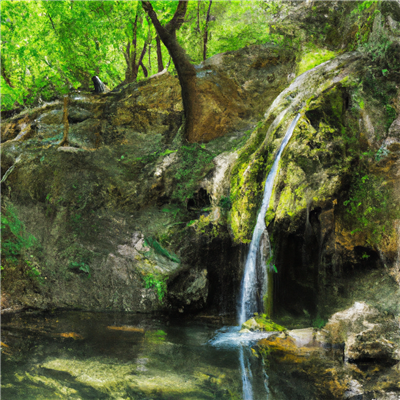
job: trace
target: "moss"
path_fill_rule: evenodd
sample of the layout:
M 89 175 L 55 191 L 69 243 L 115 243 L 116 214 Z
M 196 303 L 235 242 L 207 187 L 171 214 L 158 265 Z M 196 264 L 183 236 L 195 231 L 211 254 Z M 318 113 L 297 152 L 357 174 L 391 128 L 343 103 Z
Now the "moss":
M 242 329 L 256 330 L 265 331 L 283 331 L 287 329 L 280 325 L 279 325 L 274 322 L 269 318 L 268 318 L 266 314 L 261 314 L 263 315 L 255 315 L 255 317 L 250 319 L 244 323 L 242 325 Z
M 344 104 L 345 88 L 333 88 L 320 97 L 310 102 L 306 114 L 299 122 L 294 132 L 293 136 L 281 161 L 281 170 L 276 185 L 275 204 L 270 206 L 266 216 L 266 222 L 269 223 L 273 218 L 282 219 L 289 215 L 293 225 L 296 219 L 300 221 L 308 205 L 322 205 L 334 197 L 342 183 L 342 177 L 346 175 L 352 162 L 358 153 L 356 149 L 358 142 L 353 140 L 356 136 L 352 127 L 344 124 Z
M 326 61 L 330 60 L 336 56 L 335 52 L 324 49 L 313 47 L 315 48 L 307 48 L 301 58 L 298 64 L 297 75 L 300 75 L 305 72 Z
M 231 227 L 234 234 L 235 241 L 245 243 L 250 242 L 251 238 L 251 234 L 256 222 L 258 208 L 262 198 L 263 184 L 273 163 L 273 152 L 277 143 L 266 144 L 266 134 L 273 120 L 272 118 L 261 123 L 254 131 L 246 145 L 239 154 L 238 159 L 232 169 L 231 174 L 231 190 L 232 208 L 230 214 Z

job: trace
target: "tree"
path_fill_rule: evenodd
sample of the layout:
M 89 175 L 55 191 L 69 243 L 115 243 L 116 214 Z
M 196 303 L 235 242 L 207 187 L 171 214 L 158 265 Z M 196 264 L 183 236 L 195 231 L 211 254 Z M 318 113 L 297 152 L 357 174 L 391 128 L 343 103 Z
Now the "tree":
M 205 61 L 207 57 L 207 46 L 209 33 L 208 28 L 208 24 L 210 20 L 210 12 L 212 4 L 212 0 L 210 0 L 206 18 L 206 21 L 204 30 L 203 49 L 203 61 Z
M 141 11 L 140 2 L 137 3 L 136 14 L 132 27 L 131 37 L 128 37 L 128 40 L 124 54 L 125 59 L 127 66 L 125 74 L 125 79 L 123 83 L 127 83 L 136 82 L 139 70 L 139 67 L 141 67 L 146 78 L 148 74 L 147 68 L 144 66 L 143 62 L 147 49 L 150 44 L 152 39 L 151 34 L 151 25 L 147 22 L 148 28 L 148 32 L 143 42 L 143 47 L 138 58 L 138 34 L 139 26 L 143 26 L 143 17 Z
M 153 71 L 163 72 L 168 53 L 162 39 L 148 13 L 144 13 L 140 2 L 114 0 L 80 1 L 70 0 L 46 1 L 36 0 L 1 0 L 1 77 L 2 109 L 14 109 L 18 104 L 28 106 L 53 99 L 69 92 L 71 88 L 88 90 L 93 88 L 91 81 L 92 76 L 98 76 L 110 89 L 124 82 L 133 82 L 144 78 Z M 241 1 L 215 2 L 207 1 L 185 2 L 184 22 L 170 17 L 183 8 L 174 1 L 153 1 L 154 15 L 160 26 L 175 42 L 175 49 L 181 44 L 173 59 L 183 86 L 182 93 L 184 98 L 185 114 L 195 115 L 202 105 L 194 90 L 198 91 L 193 64 L 200 63 L 208 56 L 257 43 L 263 43 L 269 40 L 268 28 L 265 22 L 268 11 L 263 10 L 270 2 L 245 2 Z M 198 102 L 198 107 L 193 106 L 192 102 Z
M 168 50 L 177 71 L 179 80 L 181 86 L 182 98 L 184 109 L 184 136 L 191 142 L 202 140 L 201 127 L 204 123 L 203 107 L 204 97 L 199 95 L 197 85 L 196 71 L 184 49 L 177 41 L 176 32 L 182 26 L 187 9 L 188 1 L 179 1 L 177 8 L 173 16 L 168 23 L 162 26 L 150 2 L 141 0 L 143 7 L 149 16 L 160 38 Z M 212 130 L 212 121 L 207 121 L 207 128 Z

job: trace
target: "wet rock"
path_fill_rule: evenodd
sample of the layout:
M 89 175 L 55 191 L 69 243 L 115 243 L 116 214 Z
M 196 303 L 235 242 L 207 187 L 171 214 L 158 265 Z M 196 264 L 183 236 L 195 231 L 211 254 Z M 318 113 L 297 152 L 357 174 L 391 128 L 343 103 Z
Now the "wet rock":
M 282 331 L 286 329 L 284 327 L 277 324 L 268 318 L 267 318 L 265 314 L 264 314 L 260 316 L 258 316 L 258 315 L 242 324 L 242 330 L 247 329 L 251 331 Z
M 68 146 L 58 147 L 57 151 L 62 152 L 69 153 L 73 153 L 77 154 L 82 152 L 85 150 L 75 147 Z
M 285 398 L 291 398 L 292 389 L 283 382 L 289 382 L 300 390 L 300 387 L 305 386 L 303 391 L 309 394 L 307 398 L 324 399 L 343 399 L 346 391 L 349 387 L 349 375 L 335 358 L 327 354 L 322 345 L 316 338 L 316 332 L 311 329 L 298 332 L 294 330 L 271 336 L 258 342 L 258 350 L 263 358 L 266 367 L 266 372 L 272 385 L 279 385 L 286 396 Z M 279 366 L 285 368 L 285 377 L 283 378 L 279 372 Z
M 168 299 L 175 310 L 177 307 L 179 312 L 191 311 L 202 308 L 206 303 L 208 295 L 209 283 L 207 276 L 207 269 L 200 270 L 196 269 L 192 269 L 189 271 L 183 272 L 168 285 Z
M 48 125 L 57 125 L 62 123 L 63 112 L 60 108 L 60 110 L 53 110 L 43 114 L 38 117 L 37 122 L 40 123 Z

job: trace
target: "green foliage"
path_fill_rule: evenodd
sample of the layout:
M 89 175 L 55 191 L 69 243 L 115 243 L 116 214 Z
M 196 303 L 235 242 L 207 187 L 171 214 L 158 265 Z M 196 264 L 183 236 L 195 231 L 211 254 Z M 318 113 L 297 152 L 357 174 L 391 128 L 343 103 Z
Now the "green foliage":
M 186 145 L 181 146 L 178 152 L 180 159 L 179 168 L 175 174 L 175 178 L 177 182 L 175 190 L 172 197 L 182 202 L 184 202 L 191 197 L 192 197 L 197 188 L 198 183 L 213 167 L 212 161 L 214 157 L 210 152 L 203 148 L 199 144 L 195 143 L 184 146 Z
M 232 207 L 232 201 L 230 197 L 228 196 L 222 196 L 219 202 L 218 206 L 225 210 L 230 210 Z
M 146 331 L 145 334 L 145 338 L 147 342 L 154 344 L 161 344 L 164 342 L 167 335 L 167 333 L 162 330 L 158 330 L 154 332 L 150 331 Z
M 195 222 L 191 221 L 190 222 L 187 226 L 191 226 L 193 225 L 197 233 L 209 236 L 210 239 L 214 238 L 219 235 L 218 234 L 218 230 L 216 225 L 212 223 L 210 215 L 201 215 L 199 219 L 194 221 Z
M 26 231 L 24 223 L 20 220 L 14 207 L 10 204 L 3 207 L 1 218 L 1 229 L 2 247 L 1 245 L 2 270 L 7 274 L 7 270 L 14 269 L 21 263 L 23 268 L 28 276 L 36 279 L 41 284 L 45 283 L 37 264 L 32 259 L 26 259 L 28 256 L 27 251 L 36 245 L 37 245 L 37 239 L 31 234 Z M 33 258 L 32 254 L 29 258 Z
M 399 213 L 396 207 L 390 199 L 391 190 L 384 178 L 370 174 L 365 174 L 360 171 L 355 173 L 348 195 L 348 199 L 342 203 L 345 207 L 346 219 L 351 229 L 351 233 L 354 234 L 358 232 L 362 232 L 368 234 L 368 241 L 373 245 L 377 245 L 381 240 L 385 234 L 389 234 L 392 227 L 392 221 L 396 218 Z
M 154 274 L 149 274 L 143 277 L 144 282 L 144 286 L 146 289 L 151 288 L 155 288 L 159 301 L 162 302 L 167 290 L 166 278 L 163 279 L 153 275 Z
M 74 89 L 89 90 L 92 86 L 91 77 L 96 74 L 110 89 L 120 84 L 131 67 L 134 52 L 137 52 L 136 62 L 145 45 L 150 45 L 142 62 L 150 75 L 158 72 L 155 29 L 144 12 L 140 2 L 111 0 L 105 1 L 79 1 L 1 0 L 2 22 L 1 26 L 2 46 L 1 62 L 2 66 L 1 89 L 3 110 L 13 109 L 17 104 L 28 106 L 51 100 Z M 209 1 L 189 2 L 185 22 L 177 34 L 178 40 L 194 63 L 202 61 L 205 32 L 207 25 L 208 57 L 222 52 L 239 49 L 248 45 L 270 42 L 283 43 L 284 37 L 270 32 L 269 23 L 281 8 L 281 2 L 250 2 L 236 1 L 212 3 L 210 20 L 206 23 Z M 157 1 L 152 4 L 162 25 L 170 20 L 177 7 L 177 1 Z M 164 66 L 169 58 L 167 49 L 161 44 L 161 50 Z M 137 79 L 144 79 L 144 73 L 140 67 Z
M 361 3 L 358 4 L 358 10 L 361 12 L 371 7 L 372 5 L 377 3 L 377 1 L 375 0 L 371 1 L 365 1 Z
M 361 85 L 355 90 L 360 91 L 361 87 L 365 97 L 371 101 L 371 97 L 382 106 L 384 112 L 383 117 L 378 123 L 387 131 L 397 116 L 397 113 L 392 104 L 393 100 L 396 96 L 397 90 L 395 83 L 387 78 L 387 74 L 383 74 L 379 66 L 372 66 L 374 67 L 367 68 L 362 79 Z
M 41 273 L 37 267 L 31 261 L 27 260 L 25 262 L 28 268 L 26 272 L 28 276 L 37 280 L 40 284 L 44 284 L 45 280 L 44 279 L 41 275 Z
M 4 258 L 6 262 L 12 263 L 16 263 L 18 256 L 22 255 L 23 251 L 32 247 L 37 241 L 34 236 L 26 232 L 25 226 L 21 220 L 19 219 L 15 208 L 11 205 L 6 205 L 2 213 L 1 218 L 2 246 L 2 258 Z
M 79 262 L 71 261 L 68 266 L 70 268 L 75 270 L 84 272 L 87 276 L 89 278 L 91 277 L 90 268 L 90 266 L 81 261 L 82 262 Z
M 318 313 L 316 317 L 312 322 L 312 327 L 320 329 L 324 327 L 326 325 L 327 321 L 328 320 L 323 319 Z
M 156 252 L 157 253 L 165 257 L 174 262 L 179 263 L 181 263 L 180 262 L 179 258 L 175 255 L 170 253 L 164 248 L 154 239 L 151 237 L 147 237 L 145 240 L 145 245 L 148 246 L 152 247 Z

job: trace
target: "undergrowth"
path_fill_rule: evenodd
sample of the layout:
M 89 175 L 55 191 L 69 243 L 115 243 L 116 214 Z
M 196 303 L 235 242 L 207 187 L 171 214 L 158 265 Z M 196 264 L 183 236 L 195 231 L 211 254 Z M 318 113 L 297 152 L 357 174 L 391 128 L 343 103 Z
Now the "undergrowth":
M 176 186 L 172 198 L 184 203 L 188 199 L 193 196 L 197 188 L 198 182 L 214 167 L 212 161 L 215 156 L 205 149 L 205 145 L 195 143 L 193 144 L 185 145 L 181 146 L 178 152 L 180 159 L 179 167 L 175 174 Z
M 365 233 L 368 237 L 367 241 L 373 246 L 377 246 L 384 236 L 389 234 L 393 228 L 392 221 L 398 217 L 399 211 L 391 199 L 391 188 L 388 183 L 383 177 L 377 176 L 367 172 L 363 169 L 359 169 L 354 174 L 348 194 L 348 198 L 343 203 L 345 210 L 345 215 L 346 221 L 351 229 L 351 234 L 360 233 Z
M 2 244 L 1 246 L 2 276 L 20 267 L 25 271 L 26 275 L 35 279 L 40 283 L 44 282 L 36 262 L 32 260 L 33 256 L 28 254 L 28 250 L 37 245 L 37 239 L 31 234 L 27 232 L 24 223 L 19 219 L 15 207 L 10 204 L 2 207 L 1 224 L 1 234 Z
M 160 243 L 151 237 L 146 237 L 145 241 L 145 245 L 150 247 L 154 249 L 155 252 L 165 257 L 174 262 L 179 263 L 181 263 L 180 262 L 179 258 L 175 255 L 170 253 L 164 248 L 160 245 Z

